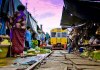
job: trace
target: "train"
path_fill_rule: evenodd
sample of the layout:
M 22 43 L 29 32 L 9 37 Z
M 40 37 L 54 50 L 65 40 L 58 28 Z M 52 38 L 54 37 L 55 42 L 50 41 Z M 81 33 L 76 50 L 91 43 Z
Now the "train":
M 67 40 L 68 30 L 64 29 L 64 30 L 61 28 L 55 28 L 50 30 L 51 37 L 50 38 L 50 42 L 52 46 L 52 49 L 66 49 L 67 47 Z

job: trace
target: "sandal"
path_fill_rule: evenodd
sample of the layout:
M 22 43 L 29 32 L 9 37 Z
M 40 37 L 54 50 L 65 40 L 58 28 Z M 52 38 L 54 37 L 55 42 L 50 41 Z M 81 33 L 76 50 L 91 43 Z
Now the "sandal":
M 24 56 L 24 54 L 22 53 L 20 53 L 20 57 L 23 58 Z
M 17 54 L 13 54 L 15 55 L 12 57 L 16 58 L 17 56 Z

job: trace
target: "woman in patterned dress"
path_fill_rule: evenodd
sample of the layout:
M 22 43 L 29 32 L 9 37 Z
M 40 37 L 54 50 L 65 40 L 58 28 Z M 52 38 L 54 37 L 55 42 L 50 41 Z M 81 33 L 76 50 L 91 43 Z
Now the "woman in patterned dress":
M 22 58 L 24 49 L 25 36 L 24 38 L 25 35 L 26 27 L 26 17 L 24 13 L 25 7 L 22 5 L 20 5 L 17 7 L 18 11 L 19 12 L 15 12 L 14 16 L 13 16 L 11 20 L 10 18 L 10 22 L 12 23 L 11 35 L 12 47 L 12 53 L 14 56 L 15 58 L 17 55 L 17 54 L 21 56 Z

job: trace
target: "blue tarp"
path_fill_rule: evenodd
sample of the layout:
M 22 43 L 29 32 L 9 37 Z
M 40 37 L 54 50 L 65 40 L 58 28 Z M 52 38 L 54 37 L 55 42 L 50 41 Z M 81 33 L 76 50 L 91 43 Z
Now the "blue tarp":
M 19 0 L 5 0 L 3 4 L 4 4 L 2 8 L 2 12 L 7 13 L 8 16 L 13 16 L 14 12 L 17 11 L 17 7 L 18 5 L 22 5 L 21 1 Z M 30 26 L 37 34 L 37 23 L 27 10 L 24 11 L 26 15 L 26 21 L 28 26 Z M 2 3 L 2 0 L 0 0 L 0 7 Z M 1 11 L 1 10 L 0 9 L 0 11 Z
M 2 1 L 3 0 L 0 0 L 0 8 L 1 10 Z
M 9 0 L 5 0 L 4 6 L 2 7 L 3 9 L 1 10 L 5 13 L 8 13 L 9 7 Z
M 0 20 L 0 35 L 5 35 L 6 33 L 6 23 L 4 19 L 2 17 Z

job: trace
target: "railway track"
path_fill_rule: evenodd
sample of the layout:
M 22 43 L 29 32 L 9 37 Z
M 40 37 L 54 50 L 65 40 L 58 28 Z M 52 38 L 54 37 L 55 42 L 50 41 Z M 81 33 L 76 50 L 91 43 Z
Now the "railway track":
M 63 50 L 54 50 L 52 54 L 44 60 L 42 64 L 41 63 L 40 67 L 33 69 L 36 70 L 67 70 L 67 65 L 63 62 L 66 62 L 66 60 L 63 53 L 61 53 L 65 51 Z
M 68 54 L 66 50 L 53 50 L 52 52 L 43 58 L 41 59 L 37 62 L 31 65 L 24 69 L 19 69 L 19 67 L 16 68 L 15 66 L 15 68 L 13 67 L 0 68 L 0 70 L 100 70 L 100 62 L 97 62 L 91 61 L 87 59 L 81 57 L 74 54 Z
M 42 60 L 44 61 L 40 64 L 40 66 L 32 70 L 100 70 L 100 62 L 97 62 L 91 61 L 87 59 L 81 57 L 74 54 L 68 54 L 66 50 L 54 50 L 53 53 L 48 57 L 44 59 L 46 60 Z

